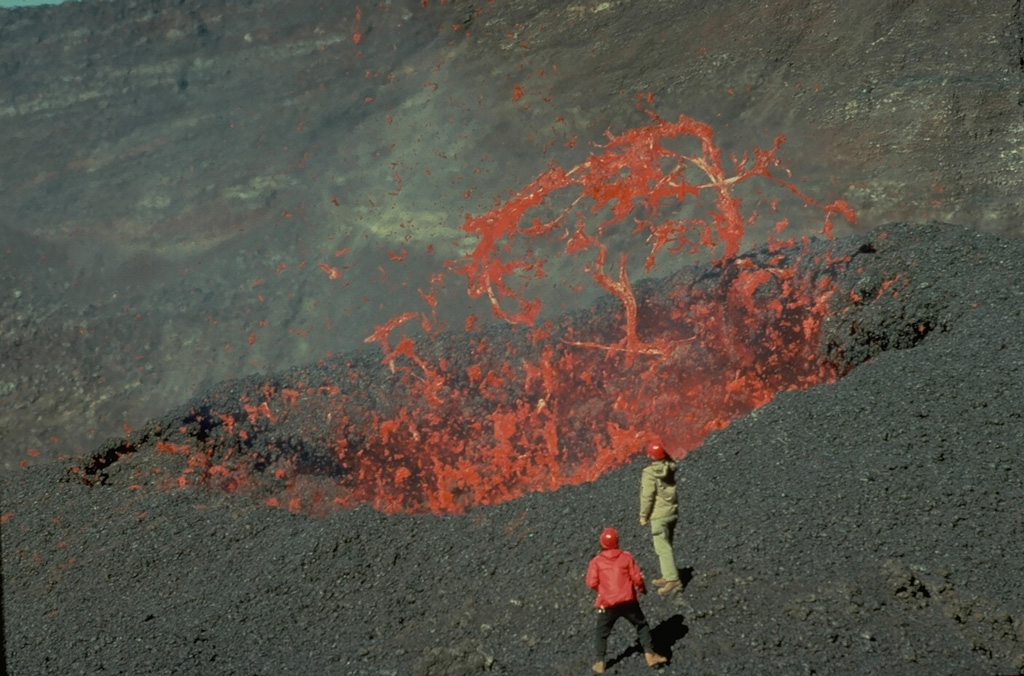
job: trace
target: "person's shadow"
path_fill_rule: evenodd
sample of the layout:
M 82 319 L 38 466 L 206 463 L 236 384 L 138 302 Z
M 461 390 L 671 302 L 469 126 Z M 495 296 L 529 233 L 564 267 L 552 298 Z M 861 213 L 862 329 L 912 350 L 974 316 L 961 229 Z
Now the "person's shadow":
M 691 567 L 687 567 L 678 569 L 679 574 L 679 578 L 683 586 L 682 592 L 687 587 L 692 580 L 694 576 L 694 569 Z
M 684 637 L 688 632 L 688 627 L 684 622 L 684 617 L 678 613 L 664 620 L 652 629 L 652 640 L 656 652 L 666 657 L 671 661 L 672 657 L 672 649 L 673 645 Z

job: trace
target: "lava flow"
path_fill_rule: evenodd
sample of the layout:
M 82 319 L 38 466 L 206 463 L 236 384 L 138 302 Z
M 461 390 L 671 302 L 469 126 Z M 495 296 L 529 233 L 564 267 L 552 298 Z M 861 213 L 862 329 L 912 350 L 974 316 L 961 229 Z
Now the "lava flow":
M 428 309 L 407 312 L 375 328 L 366 341 L 380 345 L 381 359 L 335 359 L 269 379 L 227 383 L 174 420 L 111 452 L 116 455 L 151 443 L 165 462 L 156 484 L 170 487 L 198 484 L 250 495 L 293 511 L 320 514 L 366 504 L 383 511 L 450 513 L 588 481 L 630 461 L 651 435 L 661 436 L 677 459 L 698 446 L 708 434 L 771 400 L 775 393 L 831 381 L 839 375 L 820 357 L 819 338 L 837 263 L 805 239 L 781 239 L 788 222 L 780 217 L 757 252 L 741 254 L 744 237 L 759 218 L 756 208 L 745 212 L 739 192 L 748 182 L 763 184 L 824 214 L 823 234 L 830 237 L 833 216 L 855 219 L 845 202 L 820 204 L 789 183 L 776 155 L 784 139 L 725 164 L 710 127 L 684 116 L 668 122 L 651 114 L 651 123 L 613 136 L 582 163 L 567 170 L 553 165 L 533 182 L 486 214 L 467 217 L 463 228 L 477 246 L 432 277 L 430 290 L 419 292 Z M 580 271 L 570 283 L 606 292 L 587 308 L 545 319 L 541 299 L 528 293 L 545 282 L 551 265 Z M 499 321 L 485 323 L 472 316 L 461 332 L 440 328 L 435 290 L 451 275 L 465 279 L 470 298 L 479 298 Z M 93 482 L 110 463 L 98 458 L 83 472 Z M 779 200 L 758 193 L 757 204 L 771 214 Z M 676 218 L 686 204 L 706 210 L 706 215 Z M 142 484 L 151 470 L 137 469 L 134 481 Z M 674 265 L 669 274 L 657 279 L 651 273 Z

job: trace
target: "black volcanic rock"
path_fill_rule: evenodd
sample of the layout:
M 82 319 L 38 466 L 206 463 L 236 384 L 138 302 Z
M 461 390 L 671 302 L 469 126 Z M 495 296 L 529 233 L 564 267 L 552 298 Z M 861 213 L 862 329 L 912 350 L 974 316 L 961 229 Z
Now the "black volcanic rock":
M 844 356 L 852 370 L 836 384 L 778 395 L 771 403 L 714 434 L 680 463 L 681 519 L 676 554 L 689 579 L 685 592 L 671 599 L 650 595 L 642 600 L 660 648 L 673 657 L 665 673 L 1000 674 L 1024 672 L 1024 562 L 1019 555 L 1024 497 L 1021 322 L 1024 311 L 1024 245 L 950 224 L 892 225 L 833 243 L 833 252 L 852 261 L 840 280 L 822 352 Z M 5 477 L 2 485 L 4 616 L 9 673 L 114 673 L 579 674 L 590 666 L 591 596 L 581 579 L 601 527 L 614 524 L 650 578 L 657 564 L 646 535 L 635 523 L 639 465 L 634 464 L 589 483 L 452 516 L 387 516 L 363 507 L 317 520 L 218 491 L 133 489 L 129 472 L 89 486 L 68 474 L 66 463 L 48 463 Z M 648 673 L 626 627 L 617 628 L 610 645 L 613 673 Z

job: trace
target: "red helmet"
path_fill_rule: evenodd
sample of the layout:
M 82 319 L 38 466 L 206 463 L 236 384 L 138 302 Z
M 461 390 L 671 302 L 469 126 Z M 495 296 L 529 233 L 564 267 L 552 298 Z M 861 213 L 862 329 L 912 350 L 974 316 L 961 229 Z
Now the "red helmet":
M 651 441 L 646 448 L 646 453 L 649 458 L 653 460 L 659 460 L 666 459 L 668 456 L 663 445 L 662 445 L 661 441 Z
M 603 549 L 618 549 L 618 533 L 614 528 L 608 527 L 603 530 L 600 537 L 600 544 Z

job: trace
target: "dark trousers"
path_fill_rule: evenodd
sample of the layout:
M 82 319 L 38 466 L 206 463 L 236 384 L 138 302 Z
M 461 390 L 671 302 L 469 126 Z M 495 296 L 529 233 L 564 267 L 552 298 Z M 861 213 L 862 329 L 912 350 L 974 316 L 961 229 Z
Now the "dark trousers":
M 595 655 L 598 661 L 603 661 L 607 647 L 607 640 L 616 621 L 620 618 L 624 618 L 636 628 L 639 641 L 645 653 L 654 652 L 652 638 L 648 624 L 639 604 L 636 600 L 597 610 L 596 614 L 595 639 Z

